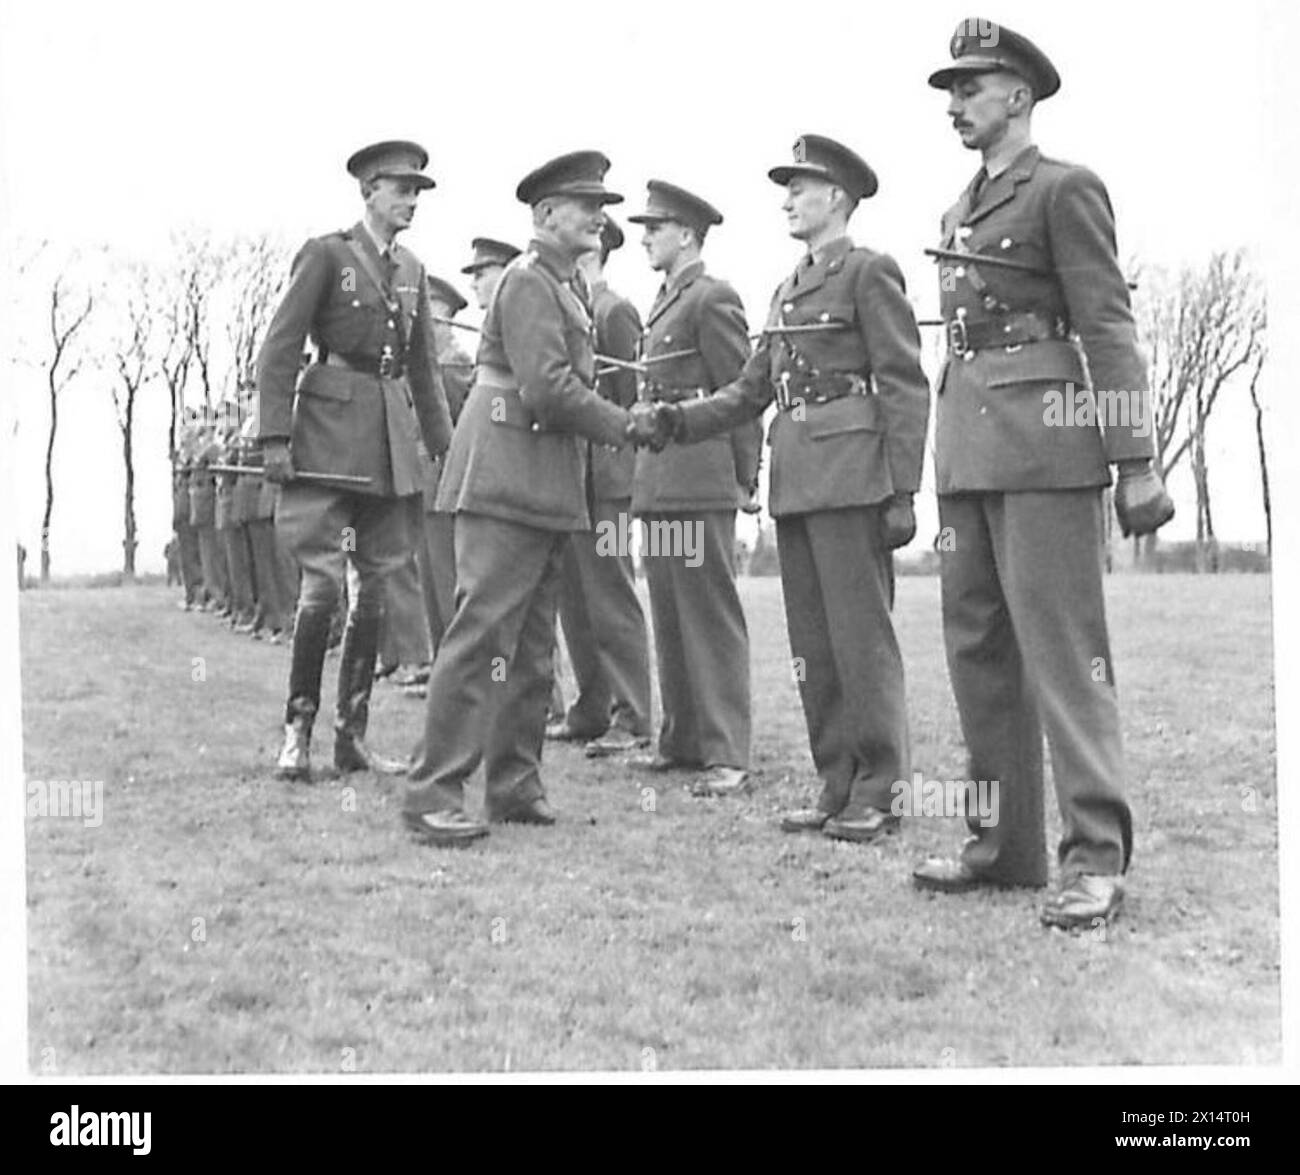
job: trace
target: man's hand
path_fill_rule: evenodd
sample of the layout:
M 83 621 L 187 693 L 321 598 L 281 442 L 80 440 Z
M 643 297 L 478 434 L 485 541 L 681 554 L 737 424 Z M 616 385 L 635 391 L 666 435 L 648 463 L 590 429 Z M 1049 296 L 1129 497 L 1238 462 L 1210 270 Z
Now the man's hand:
M 639 447 L 648 447 L 654 452 L 660 452 L 677 432 L 681 411 L 674 405 L 663 403 L 637 403 L 629 410 L 630 420 L 626 434 L 629 441 Z
M 266 479 L 277 484 L 284 484 L 294 479 L 295 472 L 290 456 L 288 443 L 284 441 L 273 441 L 263 444 L 263 474 Z
M 882 533 L 886 547 L 891 550 L 907 545 L 914 538 L 916 531 L 916 524 L 912 493 L 896 493 L 886 504 L 881 516 Z
M 1155 531 L 1174 517 L 1175 507 L 1160 478 L 1146 459 L 1119 462 L 1118 479 L 1114 495 L 1115 510 L 1124 537 L 1149 534 Z

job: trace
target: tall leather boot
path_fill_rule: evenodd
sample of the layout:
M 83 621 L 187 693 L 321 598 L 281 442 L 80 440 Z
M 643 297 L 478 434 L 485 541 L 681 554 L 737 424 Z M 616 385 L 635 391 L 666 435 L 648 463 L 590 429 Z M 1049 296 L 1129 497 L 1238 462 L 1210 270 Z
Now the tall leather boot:
M 276 778 L 309 781 L 311 777 L 310 764 L 310 743 L 313 724 L 320 702 L 321 677 L 331 616 L 328 611 L 303 609 L 298 612 L 294 628 L 288 700 L 285 715 L 285 740 L 276 765 Z
M 341 648 L 336 706 L 334 760 L 336 768 L 342 772 L 369 770 L 381 774 L 404 774 L 408 768 L 405 761 L 387 757 L 368 748 L 365 741 L 379 632 L 381 614 L 360 614 L 354 609 L 348 617 Z

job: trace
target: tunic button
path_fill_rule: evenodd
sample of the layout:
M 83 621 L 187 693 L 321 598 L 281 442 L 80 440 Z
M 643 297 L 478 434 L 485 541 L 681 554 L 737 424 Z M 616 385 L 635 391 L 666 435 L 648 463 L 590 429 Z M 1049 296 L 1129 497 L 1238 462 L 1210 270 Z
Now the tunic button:
M 1000 244 L 1002 249 L 1009 249 L 1014 243 L 1011 238 L 1006 237 L 1001 240 Z
M 966 275 L 965 267 L 959 265 L 955 270 L 955 276 L 959 278 L 964 278 Z
M 359 299 L 354 299 L 351 303 L 351 308 L 358 308 L 362 305 Z
M 980 406 L 980 414 L 983 415 L 987 414 L 987 406 Z
M 387 326 L 390 330 L 395 328 L 395 321 L 391 318 L 387 320 Z
M 672 342 L 672 335 L 665 335 L 663 339 L 663 343 L 667 344 Z
M 829 321 L 830 317 L 829 312 L 823 312 L 820 316 L 820 321 L 824 323 Z
M 783 311 L 787 313 L 794 311 L 794 303 L 788 302 L 783 305 Z

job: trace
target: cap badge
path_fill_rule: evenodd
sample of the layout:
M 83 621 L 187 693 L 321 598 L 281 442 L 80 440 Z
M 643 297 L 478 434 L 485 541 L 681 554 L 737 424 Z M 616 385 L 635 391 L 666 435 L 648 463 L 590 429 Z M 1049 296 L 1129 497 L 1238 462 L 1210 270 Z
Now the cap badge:
M 804 138 L 800 137 L 795 143 L 793 149 L 793 159 L 794 163 L 802 165 L 807 163 L 807 157 L 806 144 Z

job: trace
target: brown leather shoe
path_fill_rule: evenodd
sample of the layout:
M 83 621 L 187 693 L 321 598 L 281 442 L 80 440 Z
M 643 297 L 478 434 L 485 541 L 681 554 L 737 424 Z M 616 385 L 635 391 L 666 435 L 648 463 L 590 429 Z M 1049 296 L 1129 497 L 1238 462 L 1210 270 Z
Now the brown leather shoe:
M 550 826 L 556 823 L 557 817 L 544 797 L 540 797 L 513 805 L 498 812 L 492 812 L 489 816 L 490 821 L 497 823 L 517 823 Z
M 830 838 L 866 844 L 898 831 L 902 819 L 888 812 L 868 807 L 860 817 L 835 816 L 827 820 L 823 826 L 822 833 Z
M 1056 892 L 1045 901 L 1041 913 L 1041 920 L 1044 925 L 1068 929 L 1089 928 L 1108 923 L 1118 914 L 1124 899 L 1124 883 L 1121 876 L 1075 873 L 1064 876 L 1059 883 Z
M 460 846 L 489 835 L 489 829 L 485 824 L 469 817 L 462 811 L 450 810 L 424 813 L 402 812 L 402 819 L 405 826 L 425 843 L 442 847 Z
M 633 752 L 649 746 L 649 738 L 635 735 L 630 732 L 619 729 L 612 729 L 605 734 L 586 743 L 584 753 L 587 758 L 601 758 Z
M 820 832 L 830 818 L 830 814 L 816 808 L 803 808 L 784 813 L 780 822 L 780 827 L 783 832 L 791 833 L 810 832 Z
M 959 858 L 929 858 L 912 872 L 913 881 L 918 888 L 947 893 L 962 893 L 993 884 L 989 879 L 968 868 Z
M 748 790 L 750 782 L 748 773 L 743 768 L 715 765 L 693 781 L 690 787 L 690 795 L 697 797 L 724 797 L 743 793 Z

